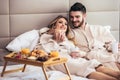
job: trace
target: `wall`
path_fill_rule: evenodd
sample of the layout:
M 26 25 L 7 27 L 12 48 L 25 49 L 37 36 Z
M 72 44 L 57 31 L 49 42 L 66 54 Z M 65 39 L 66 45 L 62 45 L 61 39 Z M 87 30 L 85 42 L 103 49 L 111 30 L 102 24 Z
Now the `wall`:
M 57 16 L 60 15 L 68 16 L 68 12 L 71 5 L 75 2 L 82 2 L 87 8 L 88 13 L 87 14 L 87 20 L 89 24 L 109 25 L 112 26 L 111 30 L 116 39 L 119 40 L 119 34 L 118 36 L 119 30 L 119 4 L 118 6 L 119 0 L 0 0 L 0 48 L 5 48 L 5 47 L 9 42 L 10 41 L 20 34 L 33 29 L 39 29 L 43 27 L 48 26 L 46 25 Z

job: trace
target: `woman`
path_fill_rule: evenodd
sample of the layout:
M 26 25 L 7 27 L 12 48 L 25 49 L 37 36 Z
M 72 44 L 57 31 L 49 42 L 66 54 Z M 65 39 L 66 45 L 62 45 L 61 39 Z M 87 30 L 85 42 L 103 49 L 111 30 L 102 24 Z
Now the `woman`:
M 62 16 L 59 16 L 51 22 L 48 27 L 49 29 L 46 33 L 42 34 L 40 38 L 40 42 L 36 47 L 37 49 L 41 48 L 39 49 L 44 49 L 45 51 L 49 53 L 50 52 L 53 50 L 55 50 L 59 52 L 61 57 L 66 57 L 68 60 L 67 64 L 71 74 L 80 76 L 89 78 L 89 79 L 106 80 L 119 80 L 120 76 L 120 72 L 114 71 L 110 69 L 106 68 L 103 66 L 97 61 L 93 59 L 94 60 L 89 60 L 89 61 L 86 59 L 81 57 L 85 56 L 83 55 L 79 55 L 79 58 L 77 55 L 77 57 L 71 54 L 78 52 L 79 53 L 81 52 L 76 48 L 72 42 L 68 40 L 66 36 L 68 36 L 67 34 L 69 33 L 70 29 L 68 25 L 68 22 L 66 18 Z M 65 71 L 62 65 L 59 65 L 55 66 L 49 68 L 52 69 L 58 70 L 63 72 Z M 57 36 L 64 37 L 64 40 L 60 41 L 61 40 L 58 40 Z M 65 36 L 61 36 L 58 34 L 61 34 Z

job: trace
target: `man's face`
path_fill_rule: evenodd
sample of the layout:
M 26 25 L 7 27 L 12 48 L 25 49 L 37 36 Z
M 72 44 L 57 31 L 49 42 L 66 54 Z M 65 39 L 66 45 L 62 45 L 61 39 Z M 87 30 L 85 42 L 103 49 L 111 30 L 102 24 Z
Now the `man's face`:
M 81 13 L 83 12 L 77 11 L 71 11 L 70 14 L 70 18 L 71 22 L 74 27 L 80 27 L 84 22 L 85 14 Z

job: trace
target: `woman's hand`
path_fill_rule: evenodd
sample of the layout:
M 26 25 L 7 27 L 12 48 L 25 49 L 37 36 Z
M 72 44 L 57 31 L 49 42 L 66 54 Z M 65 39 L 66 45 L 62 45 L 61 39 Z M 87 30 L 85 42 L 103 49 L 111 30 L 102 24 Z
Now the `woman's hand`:
M 63 30 L 59 30 L 55 29 L 54 35 L 54 39 L 58 42 L 61 42 L 65 40 L 65 31 Z

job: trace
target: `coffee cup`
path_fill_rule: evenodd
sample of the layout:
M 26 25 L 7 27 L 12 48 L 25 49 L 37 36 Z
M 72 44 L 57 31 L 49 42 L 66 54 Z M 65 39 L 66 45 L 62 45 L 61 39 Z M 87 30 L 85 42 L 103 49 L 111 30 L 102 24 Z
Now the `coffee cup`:
M 71 52 L 79 52 L 79 48 L 77 47 L 73 47 L 69 50 L 71 50 Z
M 112 42 L 112 53 L 118 53 L 118 42 Z

